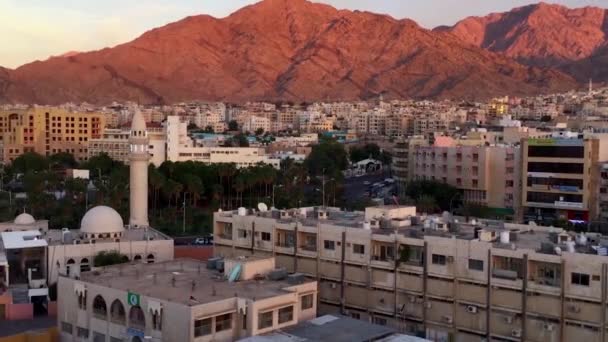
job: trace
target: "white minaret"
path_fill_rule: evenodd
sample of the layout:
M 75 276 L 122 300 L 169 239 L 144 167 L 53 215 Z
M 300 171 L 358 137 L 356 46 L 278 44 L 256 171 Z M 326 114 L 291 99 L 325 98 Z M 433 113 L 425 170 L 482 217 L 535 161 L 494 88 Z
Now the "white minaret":
M 130 213 L 129 228 L 140 228 L 149 226 L 148 217 L 148 168 L 150 157 L 148 149 L 149 143 L 149 139 L 147 133 L 145 120 L 141 112 L 137 110 L 133 117 L 130 135 L 130 153 L 129 157 L 130 163 Z

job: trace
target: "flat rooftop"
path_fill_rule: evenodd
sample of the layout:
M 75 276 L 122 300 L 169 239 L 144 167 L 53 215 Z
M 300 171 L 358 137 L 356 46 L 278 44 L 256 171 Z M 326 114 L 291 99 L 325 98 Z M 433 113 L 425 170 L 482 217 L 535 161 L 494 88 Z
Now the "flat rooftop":
M 170 237 L 158 231 L 151 228 L 146 229 L 125 229 L 121 241 L 135 241 L 158 240 L 172 240 Z M 48 244 L 52 246 L 65 244 L 63 242 L 63 231 L 58 229 L 52 229 L 47 232 L 43 239 L 50 240 Z M 74 229 L 69 230 L 69 235 L 67 244 L 73 244 L 73 241 L 79 239 L 83 243 L 88 243 L 88 239 L 84 239 L 84 234 L 81 235 L 80 230 Z M 96 243 L 102 243 L 105 241 L 114 242 L 114 239 L 102 240 L 104 239 L 97 239 Z
M 46 240 L 38 230 L 30 230 L 28 231 L 4 232 L 0 233 L 0 236 L 2 240 L 2 244 L 4 249 L 17 249 L 26 248 L 45 247 L 48 245 Z
M 134 263 L 110 266 L 94 271 L 81 274 L 81 280 L 97 285 L 136 293 L 158 299 L 190 306 L 195 306 L 236 297 L 254 300 L 269 298 L 290 292 L 284 289 L 293 285 L 284 280 L 279 281 L 267 280 L 253 280 L 229 282 L 223 274 L 215 270 L 208 270 L 206 263 L 190 259 L 178 259 L 169 261 L 150 264 Z
M 344 316 L 338 315 L 325 315 L 283 330 L 259 336 L 254 336 L 240 340 L 242 342 L 353 342 L 379 341 L 402 342 L 423 342 L 428 340 L 406 335 L 397 334 L 395 330 L 389 327 L 378 325 Z
M 476 240 L 476 231 L 481 229 L 495 233 L 495 238 L 492 242 L 494 248 L 510 249 L 514 248 L 539 251 L 544 253 L 553 254 L 554 248 L 547 248 L 552 244 L 564 250 L 564 245 L 556 242 L 558 234 L 566 234 L 575 242 L 576 234 L 572 231 L 566 231 L 561 228 L 548 227 L 533 225 L 516 224 L 494 220 L 478 220 L 474 222 L 467 222 L 464 217 L 453 217 L 448 222 L 440 215 L 427 216 L 418 214 L 413 217 L 393 218 L 392 223 L 405 223 L 401 226 L 381 228 L 373 227 L 369 230 L 374 234 L 383 235 L 395 234 L 410 238 L 423 239 L 428 236 L 463 239 L 464 240 Z M 298 223 L 304 226 L 313 227 L 328 225 L 362 230 L 366 221 L 364 212 L 358 211 L 350 212 L 335 208 L 322 208 L 309 207 L 284 210 L 272 210 L 265 212 L 247 210 L 246 216 L 253 217 L 262 217 L 275 219 L 279 223 Z M 587 233 L 588 242 L 586 246 L 576 245 L 575 252 L 587 254 L 597 254 L 597 249 L 590 246 L 608 246 L 608 236 L 604 236 L 594 233 Z M 435 229 L 424 222 L 436 220 L 441 224 L 451 223 L 449 229 Z M 222 222 L 222 218 L 230 218 L 239 216 L 238 211 L 219 212 L 218 222 Z M 500 243 L 500 231 L 510 231 L 509 244 Z M 405 206 L 388 205 L 376 207 L 387 210 L 404 208 Z M 328 213 L 327 218 L 318 218 L 317 214 L 320 209 Z M 289 212 L 289 217 L 282 216 L 280 212 Z

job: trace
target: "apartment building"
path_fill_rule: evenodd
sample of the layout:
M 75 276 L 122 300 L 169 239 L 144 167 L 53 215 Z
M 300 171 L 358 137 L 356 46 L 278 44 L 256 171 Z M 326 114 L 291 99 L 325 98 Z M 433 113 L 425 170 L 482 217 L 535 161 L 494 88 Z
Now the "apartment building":
M 520 157 L 520 147 L 502 145 L 484 146 L 464 146 L 450 138 L 443 139 L 437 138 L 436 144 L 431 146 L 415 146 L 412 153 L 408 154 L 408 165 L 409 169 L 408 180 L 427 180 L 445 183 L 463 190 L 463 201 L 478 204 L 499 210 L 503 213 L 513 216 L 519 207 L 519 191 L 520 175 L 518 168 Z M 440 144 L 444 140 L 448 141 L 444 144 Z
M 413 153 L 417 146 L 428 146 L 428 141 L 420 136 L 415 136 L 407 139 L 403 139 L 396 142 L 393 148 L 393 157 L 392 164 L 393 176 L 396 182 L 400 196 L 405 196 L 405 190 L 410 172 L 410 153 Z
M 88 158 L 101 155 L 106 154 L 114 160 L 120 161 L 128 165 L 129 163 L 130 145 L 129 140 L 130 134 L 130 130 L 124 129 L 106 129 L 101 137 L 97 139 L 90 139 L 88 149 Z M 160 166 L 166 159 L 166 141 L 164 128 L 159 125 L 154 125 L 148 124 L 147 129 L 149 140 L 149 152 L 151 156 L 150 162 L 156 166 Z
M 223 163 L 234 163 L 238 167 L 247 167 L 254 166 L 261 163 L 270 165 L 278 169 L 280 168 L 280 159 L 274 159 L 266 154 L 264 148 L 248 147 L 212 147 L 198 146 L 192 138 L 188 136 L 187 129 L 187 123 L 180 121 L 180 118 L 176 116 L 171 116 L 167 118 L 166 137 L 166 160 L 175 162 L 196 161 L 210 164 Z
M 34 152 L 44 155 L 49 155 L 62 152 L 72 153 L 78 161 L 88 159 L 88 140 L 101 137 L 105 128 L 105 115 L 98 113 L 75 112 L 55 107 L 33 107 L 28 109 L 0 111 L 0 132 L 2 137 L 3 153 L 3 161 L 9 163 L 24 152 Z
M 61 341 L 128 341 L 132 342 L 155 341 L 233 341 L 297 325 L 316 316 L 317 283 L 296 275 L 286 278 L 285 272 L 275 270 L 275 259 L 251 257 L 223 260 L 220 270 L 216 270 L 215 264 L 207 264 L 192 260 L 177 260 L 151 264 L 130 264 L 107 267 L 82 274 L 79 280 L 61 277 L 59 281 L 58 308 L 58 323 Z
M 372 207 L 363 212 L 344 212 L 334 208 L 301 208 L 260 213 L 246 210 L 214 213 L 215 254 L 227 257 L 243 255 L 274 256 L 277 264 L 291 272 L 302 273 L 319 282 L 320 313 L 337 312 L 375 323 L 387 325 L 437 341 L 531 341 L 544 342 L 567 341 L 607 341 L 607 304 L 608 264 L 604 253 L 608 238 L 594 234 L 579 235 L 556 228 L 514 224 L 492 221 L 468 224 L 450 217 L 428 217 L 417 215 L 412 207 Z
M 523 183 L 522 194 L 523 218 L 530 221 L 545 222 L 552 222 L 558 220 L 566 220 L 576 223 L 586 223 L 599 217 L 599 193 L 601 169 L 601 162 L 608 161 L 608 135 L 598 134 L 585 137 L 574 135 L 563 135 L 552 138 L 530 139 L 522 139 L 522 174 L 526 178 Z

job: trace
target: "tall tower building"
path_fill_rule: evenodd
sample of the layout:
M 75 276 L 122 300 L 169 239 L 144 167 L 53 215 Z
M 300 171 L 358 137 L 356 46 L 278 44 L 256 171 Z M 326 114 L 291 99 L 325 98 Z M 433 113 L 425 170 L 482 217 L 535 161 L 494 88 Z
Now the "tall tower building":
M 150 155 L 148 150 L 149 144 L 149 139 L 147 133 L 145 120 L 141 112 L 137 110 L 133 117 L 129 141 L 130 143 L 130 153 L 129 157 L 130 163 L 130 215 L 129 226 L 133 228 L 149 227 L 148 216 L 148 167 L 150 159 Z

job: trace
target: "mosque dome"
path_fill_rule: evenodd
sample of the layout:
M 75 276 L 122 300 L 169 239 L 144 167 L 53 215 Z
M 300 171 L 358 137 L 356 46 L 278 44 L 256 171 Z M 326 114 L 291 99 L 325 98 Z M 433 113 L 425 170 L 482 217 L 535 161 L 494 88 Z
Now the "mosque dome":
M 120 215 L 112 208 L 105 206 L 98 206 L 89 210 L 82 219 L 81 224 L 80 231 L 87 234 L 121 233 L 124 231 L 124 224 Z
M 19 225 L 30 225 L 35 223 L 36 221 L 33 216 L 27 213 L 22 213 L 15 218 L 14 223 L 14 224 Z

